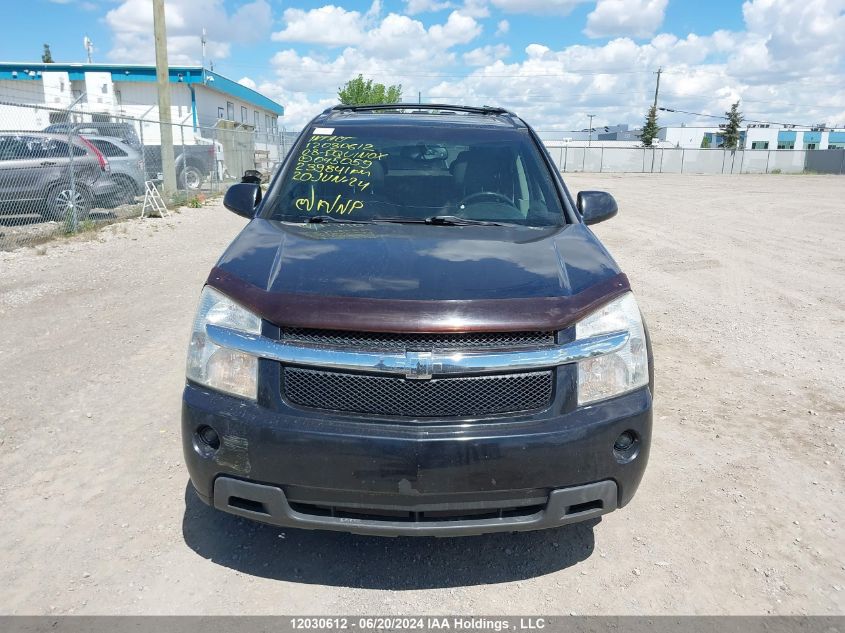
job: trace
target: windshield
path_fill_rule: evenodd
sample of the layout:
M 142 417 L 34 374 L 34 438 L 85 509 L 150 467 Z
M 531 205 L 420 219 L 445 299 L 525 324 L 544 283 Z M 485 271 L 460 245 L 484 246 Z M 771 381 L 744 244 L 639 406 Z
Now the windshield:
M 345 126 L 335 128 L 316 127 L 307 131 L 308 137 L 292 160 L 280 189 L 265 217 L 279 221 L 306 222 L 311 218 L 352 221 L 372 221 L 383 220 L 417 222 L 441 216 L 457 219 L 534 226 L 556 226 L 564 223 L 564 215 L 550 174 L 526 130 L 448 126 Z

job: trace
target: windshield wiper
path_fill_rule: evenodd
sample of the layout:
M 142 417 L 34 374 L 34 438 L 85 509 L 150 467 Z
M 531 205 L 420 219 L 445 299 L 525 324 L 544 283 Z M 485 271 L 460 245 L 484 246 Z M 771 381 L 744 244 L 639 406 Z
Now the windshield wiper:
M 504 226 L 507 224 L 493 221 L 469 219 L 451 215 L 436 215 L 425 218 L 424 223 L 432 225 L 455 226 L 470 225 L 493 226 Z
M 342 219 L 327 215 L 317 215 L 313 216 L 309 216 L 305 223 L 322 223 L 326 222 L 337 223 L 349 223 L 366 224 L 370 221 L 360 220 Z
M 450 226 L 464 226 L 469 225 L 492 226 L 519 226 L 515 224 L 495 222 L 493 221 L 469 219 L 451 215 L 436 215 L 424 218 L 400 218 L 396 217 L 380 218 L 374 218 L 372 222 L 407 223 L 414 223 L 431 225 Z
M 399 223 L 425 223 L 427 220 L 420 218 L 412 218 L 390 217 L 376 217 L 378 218 L 373 218 L 372 222 Z

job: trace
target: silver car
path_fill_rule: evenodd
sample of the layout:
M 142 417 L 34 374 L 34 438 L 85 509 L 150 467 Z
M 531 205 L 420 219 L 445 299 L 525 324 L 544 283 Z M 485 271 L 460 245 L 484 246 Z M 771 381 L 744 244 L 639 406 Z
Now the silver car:
M 0 131 L 0 212 L 18 214 L 40 213 L 46 219 L 62 220 L 66 215 L 68 210 L 75 207 L 78 218 L 83 219 L 87 217 L 96 199 L 115 195 L 120 189 L 109 177 L 110 167 L 108 161 L 94 145 L 80 137 L 73 137 L 70 143 L 65 135 L 25 131 Z
M 142 195 L 144 191 L 144 167 L 141 152 L 115 137 L 95 136 L 84 134 L 84 137 L 106 157 L 111 167 L 110 177 L 113 182 L 119 186 L 120 190 L 116 196 L 110 196 L 103 199 L 97 199 L 99 204 L 110 207 L 134 202 L 136 196 Z

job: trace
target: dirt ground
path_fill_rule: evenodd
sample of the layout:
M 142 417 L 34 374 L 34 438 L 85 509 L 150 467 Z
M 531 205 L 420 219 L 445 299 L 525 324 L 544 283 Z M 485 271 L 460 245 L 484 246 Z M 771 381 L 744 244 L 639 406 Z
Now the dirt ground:
M 649 467 L 634 502 L 595 525 L 576 525 L 552 531 L 455 539 L 386 539 L 280 529 L 252 523 L 208 509 L 189 493 L 179 437 L 180 396 L 187 334 L 201 285 L 212 263 L 245 221 L 215 206 L 186 210 L 168 219 L 134 220 L 113 225 L 93 236 L 0 254 L 0 546 L 0 612 L 23 614 L 421 613 L 434 614 L 840 614 L 845 613 L 843 538 L 845 465 L 845 178 L 833 176 L 580 175 L 567 177 L 572 189 L 608 189 L 619 199 L 620 215 L 595 229 L 629 276 L 652 331 L 656 364 L 655 432 Z

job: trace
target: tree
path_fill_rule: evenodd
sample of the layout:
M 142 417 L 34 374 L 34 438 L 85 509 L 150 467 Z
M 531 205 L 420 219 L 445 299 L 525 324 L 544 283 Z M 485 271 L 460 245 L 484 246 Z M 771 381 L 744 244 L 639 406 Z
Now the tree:
M 44 42 L 43 47 L 43 52 L 41 58 L 43 63 L 53 63 L 54 61 L 51 54 L 50 45 Z
M 363 75 L 359 74 L 357 78 L 350 80 L 338 90 L 338 98 L 342 104 L 351 105 L 362 105 L 401 102 L 402 84 L 386 86 L 380 83 L 374 84 L 371 79 L 364 80 Z
M 710 148 L 711 146 L 711 139 L 710 137 L 705 135 L 702 139 L 700 146 L 700 148 Z
M 643 127 L 641 135 L 641 141 L 645 147 L 652 147 L 653 141 L 658 136 L 659 128 L 657 121 L 657 111 L 655 106 L 652 106 L 648 112 L 645 124 Z
M 743 119 L 741 112 L 738 110 L 739 102 L 735 102 L 731 107 L 730 111 L 725 113 L 729 123 L 726 124 L 722 135 L 724 140 L 723 146 L 727 149 L 737 149 L 740 136 L 739 129 Z

